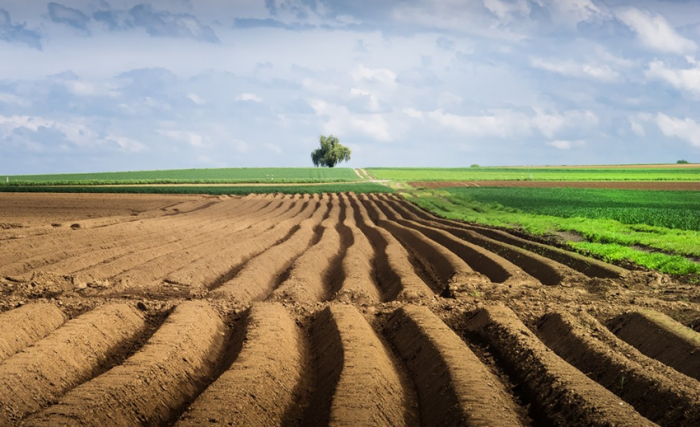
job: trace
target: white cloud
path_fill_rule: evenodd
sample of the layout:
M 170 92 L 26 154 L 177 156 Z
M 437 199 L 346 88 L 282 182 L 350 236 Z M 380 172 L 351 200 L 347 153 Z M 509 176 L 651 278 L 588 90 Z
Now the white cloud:
M 549 114 L 537 109 L 534 116 L 510 110 L 494 110 L 485 115 L 466 116 L 446 113 L 441 109 L 427 113 L 427 116 L 443 126 L 469 135 L 486 137 L 490 136 L 504 138 L 519 136 L 528 136 L 537 132 L 551 139 L 558 133 L 566 129 L 575 128 L 586 129 L 598 124 L 599 118 L 591 111 L 569 111 L 562 114 Z M 417 112 L 413 110 L 403 112 L 416 117 Z
M 278 155 L 284 154 L 283 153 L 283 148 L 278 145 L 270 143 L 266 143 L 262 145 L 268 150 Z
M 700 96 L 700 67 L 685 69 L 676 69 L 667 67 L 662 61 L 654 61 L 649 64 L 649 68 L 645 73 L 648 78 L 660 80 L 667 82 L 675 88 L 679 90 L 690 92 L 697 96 Z
M 78 96 L 93 97 L 101 96 L 114 97 L 119 97 L 120 93 L 111 85 L 103 83 L 96 83 L 87 81 L 71 80 L 64 81 L 64 83 L 68 91 L 73 94 Z
M 501 111 L 495 111 L 493 115 L 471 116 L 464 116 L 446 113 L 442 110 L 437 110 L 427 113 L 428 117 L 434 120 L 441 125 L 469 135 L 482 136 L 511 137 L 520 134 L 530 134 L 530 129 L 527 116 L 521 113 L 517 113 L 505 110 Z
M 5 93 L 0 93 L 0 103 L 11 104 L 27 108 L 32 106 L 31 101 L 20 97 L 13 94 Z
M 252 93 L 243 93 L 236 97 L 236 101 L 250 101 L 254 102 L 259 103 L 263 102 L 263 99 L 257 95 Z
M 357 88 L 352 88 L 350 92 L 351 97 L 355 98 L 360 97 L 367 97 L 368 106 L 367 107 L 369 111 L 375 112 L 380 110 L 380 103 L 378 98 L 376 94 L 370 91 L 364 90 Z
M 397 74 L 391 70 L 382 68 L 378 69 L 372 69 L 368 68 L 363 65 L 360 65 L 353 69 L 351 73 L 352 78 L 357 81 L 364 81 L 374 83 L 380 83 L 389 86 L 393 86 L 396 82 Z
M 538 58 L 533 58 L 530 63 L 533 67 L 563 75 L 577 77 L 586 77 L 591 78 L 605 82 L 614 82 L 620 78 L 620 74 L 607 65 L 602 65 L 579 63 L 572 61 L 550 61 Z
M 324 132 L 340 135 L 347 133 L 358 133 L 366 135 L 378 141 L 393 141 L 394 137 L 389 129 L 389 125 L 381 114 L 354 114 L 349 111 L 347 107 L 334 104 L 321 100 L 308 100 L 309 104 L 315 111 L 317 115 L 325 118 L 324 128 Z
M 177 141 L 184 142 L 194 147 L 199 148 L 207 146 L 202 135 L 187 131 L 177 130 L 164 130 L 160 129 L 158 133 L 171 139 Z
M 27 129 L 34 132 L 38 132 L 41 128 L 52 129 L 61 133 L 70 141 L 78 146 L 87 146 L 99 144 L 101 141 L 96 133 L 87 127 L 81 120 L 77 120 L 69 122 L 54 120 L 36 116 L 4 116 L 0 115 L 0 137 L 7 138 L 11 136 L 14 130 L 19 129 Z
M 205 100 L 198 95 L 193 93 L 191 93 L 187 95 L 187 98 L 193 102 L 198 105 L 204 105 L 207 103 L 206 100 Z
M 518 0 L 518 1 L 509 3 L 501 0 L 484 0 L 484 6 L 491 12 L 498 17 L 498 18 L 502 23 L 507 24 L 513 20 L 513 15 L 530 15 L 530 5 L 524 0 Z
M 402 112 L 412 118 L 421 119 L 423 118 L 423 112 L 415 109 L 413 108 L 403 108 Z
M 640 10 L 635 8 L 625 8 L 617 12 L 616 16 L 636 33 L 641 42 L 648 48 L 662 52 L 681 54 L 695 51 L 698 47 L 693 41 L 681 36 L 663 16 L 659 15 L 653 15 L 647 11 Z
M 237 151 L 241 153 L 244 153 L 248 152 L 249 148 L 249 144 L 242 140 L 233 139 L 235 140 L 230 141 L 230 145 Z
M 114 142 L 122 151 L 127 152 L 134 153 L 143 151 L 147 149 L 147 146 L 136 140 L 129 138 L 117 136 L 109 136 L 104 139 L 107 141 Z
M 560 150 L 569 150 L 573 148 L 582 147 L 586 145 L 586 142 L 582 140 L 554 140 L 556 141 L 551 141 L 546 144 L 549 145 Z
M 700 148 L 700 124 L 690 118 L 681 119 L 668 116 L 662 113 L 658 113 L 656 117 L 656 123 L 661 131 L 667 136 L 671 136 L 679 138 L 689 142 L 692 146 Z
M 630 117 L 631 118 L 628 118 L 630 124 L 630 128 L 632 132 L 636 135 L 640 137 L 645 137 L 646 133 L 644 126 L 638 121 Z
M 553 138 L 559 132 L 567 128 L 577 128 L 586 129 L 594 126 L 599 123 L 599 119 L 597 115 L 591 111 L 586 110 L 582 111 L 568 111 L 562 114 L 557 113 L 549 114 L 537 109 L 534 117 L 530 119 L 533 127 L 540 131 L 543 135 L 549 138 Z

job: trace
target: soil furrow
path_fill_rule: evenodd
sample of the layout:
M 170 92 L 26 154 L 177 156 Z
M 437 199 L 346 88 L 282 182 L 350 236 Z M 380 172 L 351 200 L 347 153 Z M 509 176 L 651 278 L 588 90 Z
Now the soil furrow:
M 117 260 L 109 269 L 109 281 L 118 284 L 115 289 L 110 289 L 109 293 L 122 292 L 130 288 L 146 287 L 150 284 L 157 283 L 170 273 L 179 269 L 184 264 L 192 263 L 204 257 L 209 251 L 212 244 L 211 239 L 215 239 L 219 245 L 232 244 L 226 239 L 231 238 L 234 242 L 241 229 L 223 236 L 212 233 L 194 236 L 188 241 L 178 245 L 165 246 L 161 251 L 148 253 L 149 259 L 145 260 L 137 254 L 129 255 L 128 259 Z M 88 273 L 81 272 L 77 276 L 80 281 L 90 281 L 84 279 L 93 277 L 108 269 L 100 264 L 95 270 Z M 305 203 L 297 202 L 297 206 L 288 211 L 289 215 L 294 215 L 303 209 Z
M 0 314 L 0 362 L 4 360 L 33 343 L 43 338 L 63 324 L 66 320 L 66 316 L 59 308 L 52 304 L 42 303 L 34 303 Z
M 443 245 L 458 255 L 473 268 L 477 271 L 487 276 L 491 281 L 495 283 L 532 281 L 532 277 L 550 285 L 558 284 L 563 280 L 563 276 L 558 271 L 542 260 L 534 259 L 523 251 L 507 250 L 497 245 L 492 245 L 485 248 L 478 239 L 465 239 L 464 235 L 456 235 L 454 231 L 457 230 L 466 234 L 470 232 L 459 229 L 452 230 L 444 226 L 440 227 L 428 226 L 421 222 L 405 219 L 401 216 L 395 219 L 400 224 L 418 230 L 430 238 Z M 402 215 L 405 211 L 397 204 L 391 204 L 394 208 L 399 210 L 398 215 Z
M 433 296 L 435 294 L 416 273 L 414 266 L 409 262 L 410 257 L 405 248 L 386 230 L 378 227 L 371 221 L 365 206 L 360 203 L 356 196 L 351 194 L 348 198 L 354 209 L 356 217 L 356 222 L 361 230 L 368 238 L 374 247 L 376 256 L 375 261 L 375 269 L 377 273 L 377 280 L 383 292 L 383 299 L 388 302 L 395 299 L 404 300 L 414 300 Z
M 588 314 L 578 313 L 578 319 L 564 312 L 551 312 L 542 318 L 538 325 L 537 332 L 547 346 L 568 362 L 633 406 L 641 414 L 662 426 L 692 427 L 700 425 L 700 383 L 676 372 L 655 360 L 647 358 L 630 346 L 618 339 Z
M 120 365 L 71 391 L 52 406 L 26 421 L 23 425 L 52 427 L 95 426 L 159 426 L 174 418 L 179 408 L 198 394 L 215 371 L 217 361 L 223 350 L 224 336 L 224 325 L 217 313 L 204 301 L 191 301 L 180 304 L 140 350 Z
M 237 358 L 227 370 L 197 398 L 175 425 L 176 427 L 215 426 L 277 426 L 294 424 L 300 415 L 298 403 L 303 400 L 309 386 L 310 358 L 307 339 L 281 304 L 257 303 L 251 308 L 246 327 L 245 341 Z
M 404 247 L 407 251 L 411 251 L 415 257 L 422 265 L 424 270 L 432 279 L 430 284 L 434 293 L 439 294 L 449 289 L 450 285 L 458 283 L 490 283 L 487 278 L 477 273 L 463 260 L 451 251 L 417 231 L 389 220 L 374 202 L 368 201 L 366 206 L 369 212 L 377 217 L 377 224 L 391 233 Z
M 555 247 L 536 242 L 515 236 L 505 231 L 493 229 L 441 218 L 424 211 L 411 203 L 397 198 L 392 198 L 403 207 L 422 220 L 430 222 L 435 222 L 444 226 L 461 228 L 467 230 L 473 231 L 495 240 L 518 247 L 553 260 L 580 272 L 590 277 L 613 278 L 625 277 L 630 272 L 623 268 Z
M 663 363 L 690 377 L 700 381 L 700 334 L 686 327 L 667 316 L 661 313 L 649 310 L 628 312 L 612 320 L 608 325 L 609 329 L 621 339 L 632 345 L 642 353 Z
M 94 376 L 109 365 L 112 357 L 123 348 L 136 340 L 139 335 L 145 331 L 146 326 L 143 316 L 129 305 L 123 304 L 113 304 L 99 307 L 67 323 L 40 341 L 0 363 L 0 426 L 15 426 L 22 418 L 47 406 L 54 402 L 64 393 Z
M 498 380 L 456 334 L 426 307 L 412 306 L 404 306 L 395 312 L 385 330 L 401 358 L 407 365 L 417 389 L 423 425 L 440 426 L 523 426 L 516 405 L 502 384 Z
M 289 275 L 272 294 L 269 299 L 279 301 L 312 302 L 322 301 L 329 292 L 330 287 L 326 280 L 333 266 L 333 260 L 341 255 L 343 249 L 340 235 L 334 226 L 339 222 L 340 212 L 340 202 L 336 197 L 331 203 L 331 207 L 328 218 L 324 219 L 321 225 L 323 229 L 320 241 L 305 252 L 295 261 L 290 270 Z
M 301 204 L 274 218 L 258 222 L 228 238 L 211 242 L 200 253 L 200 257 L 169 273 L 162 280 L 158 279 L 146 287 L 153 288 L 160 284 L 171 284 L 195 292 L 202 292 L 208 288 L 216 287 L 231 279 L 242 265 L 247 261 L 273 246 L 286 240 L 296 228 L 301 220 L 311 215 L 315 200 L 305 206 Z
M 382 298 L 378 287 L 374 280 L 374 267 L 372 261 L 375 255 L 375 251 L 367 238 L 358 227 L 355 218 L 353 207 L 344 198 L 340 200 L 346 209 L 346 214 L 343 224 L 346 233 L 352 234 L 352 244 L 348 246 L 342 264 L 344 279 L 340 289 L 332 298 L 338 301 L 345 302 L 364 303 L 368 304 L 380 302 Z
M 40 269 L 44 271 L 49 270 L 58 274 L 69 274 L 112 261 L 124 255 L 139 251 L 146 251 L 185 240 L 195 233 L 205 230 L 215 230 L 227 227 L 230 223 L 222 218 L 224 212 L 210 207 L 211 211 L 202 212 L 202 218 L 165 218 L 160 221 L 153 221 L 134 224 L 129 227 L 116 226 L 98 230 L 85 230 L 82 236 L 73 235 L 69 241 L 58 241 L 38 255 L 24 258 L 22 261 L 2 266 L 0 273 L 6 275 L 19 275 L 30 276 L 34 270 Z
M 364 318 L 353 306 L 342 304 L 333 304 L 322 311 L 312 326 L 312 339 L 313 351 L 316 357 L 316 387 L 302 426 L 414 426 L 418 424 L 409 392 L 402 387 L 400 378 L 394 367 L 385 347 Z
M 567 363 L 548 348 L 526 327 L 510 309 L 502 306 L 495 306 L 478 310 L 466 323 L 467 329 L 476 333 L 490 345 L 507 371 L 523 385 L 524 391 L 537 415 L 546 418 L 549 423 L 558 426 L 625 426 L 636 427 L 657 425 L 642 416 L 612 393 L 601 386 Z
M 298 257 L 306 251 L 313 243 L 316 236 L 316 228 L 321 222 L 327 211 L 328 200 L 324 199 L 315 210 L 311 217 L 301 221 L 299 228 L 289 239 L 254 258 L 244 265 L 242 269 L 235 277 L 209 293 L 210 298 L 223 298 L 237 304 L 245 304 L 266 298 L 275 288 L 277 277 L 286 271 Z

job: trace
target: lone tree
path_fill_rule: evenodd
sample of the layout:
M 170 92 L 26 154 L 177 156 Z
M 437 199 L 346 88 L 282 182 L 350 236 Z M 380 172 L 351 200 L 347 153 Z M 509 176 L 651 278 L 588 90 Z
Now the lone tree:
M 332 168 L 338 163 L 344 161 L 349 161 L 351 157 L 351 150 L 348 148 L 340 144 L 339 139 L 332 135 L 327 136 L 320 135 L 320 147 L 311 153 L 312 162 L 316 167 L 325 166 Z

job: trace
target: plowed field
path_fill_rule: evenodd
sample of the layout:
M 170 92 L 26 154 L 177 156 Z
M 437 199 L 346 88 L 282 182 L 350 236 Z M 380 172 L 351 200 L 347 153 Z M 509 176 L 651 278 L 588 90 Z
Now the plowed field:
M 314 196 L 253 195 L 244 197 L 144 197 L 73 196 L 3 195 L 2 220 L 11 226 L 0 229 L 0 425 L 5 426 L 516 426 L 699 426 L 700 414 L 700 291 L 656 273 L 628 270 L 502 231 L 437 218 L 394 196 L 341 194 Z M 97 215 L 85 215 L 93 200 Z

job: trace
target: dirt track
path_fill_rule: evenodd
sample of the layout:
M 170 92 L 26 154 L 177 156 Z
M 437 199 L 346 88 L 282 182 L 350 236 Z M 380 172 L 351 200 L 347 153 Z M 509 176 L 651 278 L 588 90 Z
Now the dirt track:
M 669 181 L 665 182 L 621 181 L 522 181 L 512 180 L 510 181 L 420 181 L 410 182 L 409 185 L 416 188 L 429 188 L 434 189 L 456 187 L 507 187 L 530 188 L 581 188 L 614 189 L 649 190 L 684 191 L 700 191 L 700 181 L 692 182 Z
M 700 417 L 700 291 L 655 273 L 627 270 L 501 231 L 437 218 L 391 195 L 362 195 L 209 197 L 131 197 L 11 194 L 0 212 L 4 222 L 16 225 L 0 230 L 0 425 L 49 426 L 201 426 L 431 425 L 556 426 L 698 426 Z M 84 215 L 94 201 L 98 215 Z

